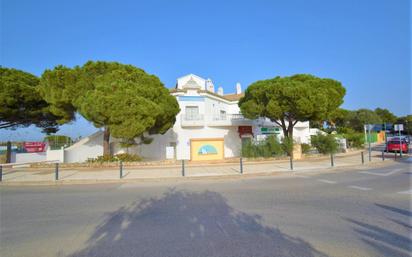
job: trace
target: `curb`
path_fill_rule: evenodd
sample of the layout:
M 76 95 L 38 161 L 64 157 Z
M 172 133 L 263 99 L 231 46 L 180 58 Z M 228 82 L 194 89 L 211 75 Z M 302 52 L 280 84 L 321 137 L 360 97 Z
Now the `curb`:
M 239 179 L 261 177 L 268 177 L 285 175 L 286 176 L 305 173 L 316 172 L 320 173 L 334 171 L 341 171 L 346 168 L 359 167 L 370 168 L 389 165 L 395 163 L 394 159 L 383 162 L 374 162 L 362 164 L 351 165 L 322 168 L 321 169 L 317 168 L 294 171 L 282 171 L 276 170 L 264 172 L 222 175 L 205 175 L 178 177 L 158 177 L 123 179 L 105 179 L 99 180 L 95 179 L 85 180 L 70 180 L 48 181 L 4 181 L 0 183 L 0 187 L 17 186 L 49 186 L 72 185 L 110 184 L 125 184 L 129 183 L 158 182 L 168 182 L 172 181 L 176 182 L 210 180 L 222 180 Z

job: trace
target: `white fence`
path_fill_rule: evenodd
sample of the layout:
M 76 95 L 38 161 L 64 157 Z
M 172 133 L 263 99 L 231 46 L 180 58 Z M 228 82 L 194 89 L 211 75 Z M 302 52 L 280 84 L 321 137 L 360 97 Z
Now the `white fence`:
M 39 162 L 45 161 L 47 160 L 47 156 L 46 152 L 39 152 L 35 153 L 12 153 L 11 160 L 12 163 L 20 163 Z
M 64 162 L 64 152 L 65 152 L 63 148 L 62 149 L 56 150 L 47 150 L 46 155 L 46 160 L 49 161 L 58 161 L 62 163 Z

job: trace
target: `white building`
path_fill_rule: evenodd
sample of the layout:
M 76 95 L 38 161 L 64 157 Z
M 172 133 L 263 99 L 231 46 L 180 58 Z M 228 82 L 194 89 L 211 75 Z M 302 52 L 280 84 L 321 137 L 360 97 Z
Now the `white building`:
M 163 135 L 153 135 L 154 141 L 148 145 L 142 145 L 137 150 L 139 155 L 147 159 L 154 159 L 154 160 L 174 158 L 179 160 L 183 159 L 188 160 L 212 160 L 228 158 L 240 156 L 242 140 L 254 137 L 258 139 L 270 134 L 278 135 L 279 138 L 283 137 L 283 133 L 280 127 L 276 124 L 265 119 L 251 120 L 244 118 L 241 114 L 238 105 L 238 101 L 243 95 L 240 84 L 238 82 L 235 87 L 236 93 L 228 94 L 224 94 L 222 86 L 218 88 L 216 94 L 214 83 L 209 79 L 204 79 L 194 74 L 190 74 L 177 79 L 176 88 L 171 90 L 171 94 L 175 96 L 179 104 L 181 111 L 176 118 L 176 122 L 173 127 Z M 299 122 L 295 125 L 294 136 L 296 141 L 304 143 L 308 143 L 310 138 L 309 131 L 309 122 Z

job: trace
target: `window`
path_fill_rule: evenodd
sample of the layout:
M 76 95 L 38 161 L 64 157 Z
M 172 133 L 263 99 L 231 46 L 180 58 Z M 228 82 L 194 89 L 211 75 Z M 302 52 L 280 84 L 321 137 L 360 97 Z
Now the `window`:
M 220 112 L 220 120 L 226 120 L 226 111 L 222 110 Z
M 199 107 L 197 106 L 186 106 L 185 111 L 185 116 L 186 120 L 195 120 L 199 119 Z

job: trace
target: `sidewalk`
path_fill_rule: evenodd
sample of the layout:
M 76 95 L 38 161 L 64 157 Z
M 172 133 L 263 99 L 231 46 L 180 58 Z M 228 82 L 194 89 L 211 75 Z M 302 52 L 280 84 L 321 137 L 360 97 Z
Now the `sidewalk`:
M 144 166 L 138 167 L 133 167 L 123 166 L 122 177 L 120 180 L 120 167 L 90 168 L 81 167 L 59 168 L 58 175 L 58 180 L 55 179 L 56 174 L 54 164 L 47 167 L 36 168 L 22 167 L 3 167 L 3 173 L 2 184 L 15 184 L 27 183 L 31 184 L 54 183 L 85 183 L 140 180 L 151 179 L 159 179 L 182 178 L 183 174 L 182 165 L 175 164 L 151 167 Z M 328 170 L 345 167 L 370 167 L 374 165 L 393 162 L 394 159 L 387 156 L 385 162 L 383 162 L 378 152 L 374 152 L 370 163 L 365 153 L 364 159 L 365 163 L 362 166 L 360 152 L 353 152 L 348 154 L 338 154 L 334 159 L 334 167 L 331 167 L 331 161 L 329 156 L 314 158 L 310 158 L 293 162 L 293 171 L 296 172 Z M 192 163 L 186 164 L 184 169 L 185 177 L 212 177 L 235 176 L 241 176 L 240 167 L 240 162 L 232 163 Z M 274 174 L 291 174 L 291 169 L 289 160 L 277 160 L 273 161 L 243 161 L 243 175 L 249 175 Z

